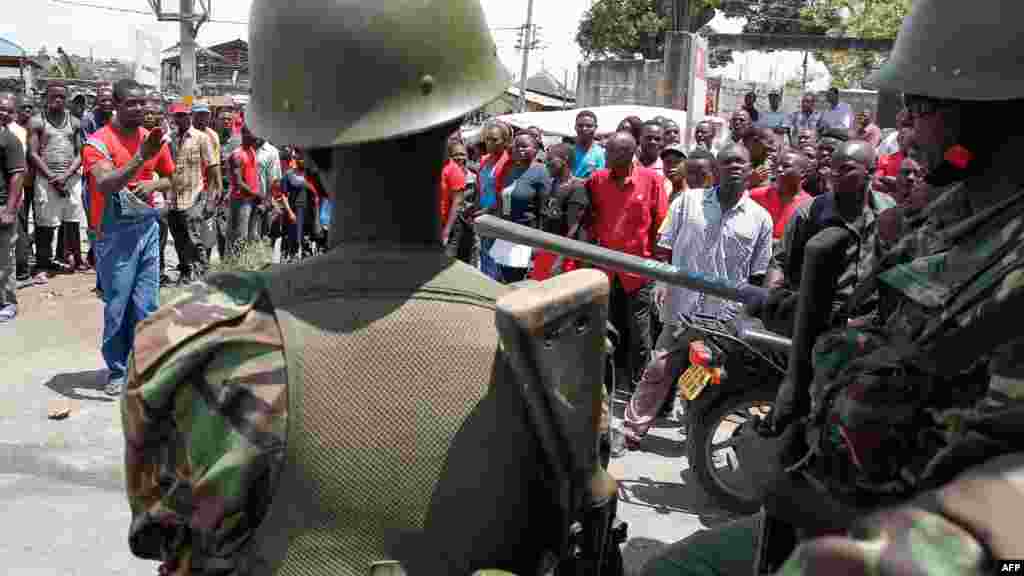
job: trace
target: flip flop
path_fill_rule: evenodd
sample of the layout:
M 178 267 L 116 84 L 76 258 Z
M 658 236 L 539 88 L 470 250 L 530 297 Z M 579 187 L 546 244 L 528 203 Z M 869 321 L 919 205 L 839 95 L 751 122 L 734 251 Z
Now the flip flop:
M 0 309 L 0 323 L 4 323 L 12 320 L 16 317 L 17 313 L 17 306 L 13 304 L 10 304 Z

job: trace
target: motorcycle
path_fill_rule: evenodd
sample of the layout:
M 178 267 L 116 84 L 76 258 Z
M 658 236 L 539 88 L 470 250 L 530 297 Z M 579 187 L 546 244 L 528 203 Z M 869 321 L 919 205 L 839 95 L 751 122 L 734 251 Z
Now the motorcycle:
M 786 359 L 791 343 L 788 339 L 764 330 L 759 320 L 741 316 L 728 324 L 710 316 L 696 315 L 685 328 L 701 334 L 689 344 L 689 366 L 678 378 L 678 393 L 686 408 L 687 456 L 691 475 L 718 506 L 727 511 L 744 514 L 755 512 L 761 507 L 758 492 L 739 455 L 742 443 L 757 442 L 758 437 L 751 424 L 770 413 L 779 387 L 786 373 Z M 747 456 L 758 451 L 742 450 Z

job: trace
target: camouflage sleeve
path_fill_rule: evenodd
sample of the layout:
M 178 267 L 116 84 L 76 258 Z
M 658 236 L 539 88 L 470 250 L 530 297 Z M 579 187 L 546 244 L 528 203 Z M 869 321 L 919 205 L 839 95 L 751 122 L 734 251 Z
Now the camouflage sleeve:
M 126 446 L 126 485 L 132 516 L 128 540 L 134 555 L 163 562 L 173 572 L 214 572 L 231 564 L 265 513 L 283 458 L 287 410 L 286 378 L 282 339 L 259 274 L 218 275 L 192 288 L 139 325 L 121 407 Z
M 907 507 L 884 511 L 868 517 L 845 537 L 825 537 L 802 543 L 779 571 L 782 576 L 833 574 L 875 576 L 913 576 L 919 574 L 944 574 L 952 576 L 975 576 L 993 572 L 993 559 L 1014 559 L 1024 555 L 1019 530 L 1020 516 L 1024 508 L 1024 453 L 1017 453 L 992 460 L 966 473 L 952 483 L 921 500 L 921 507 Z

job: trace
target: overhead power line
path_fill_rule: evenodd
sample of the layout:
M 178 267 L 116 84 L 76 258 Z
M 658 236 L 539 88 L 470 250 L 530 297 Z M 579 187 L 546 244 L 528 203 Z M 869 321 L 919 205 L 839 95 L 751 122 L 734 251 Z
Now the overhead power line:
M 112 12 L 143 15 L 150 16 L 156 16 L 152 11 L 111 6 L 73 0 L 47 0 L 52 3 L 77 7 L 98 9 Z M 250 22 L 246 21 L 211 18 L 205 22 L 213 23 L 243 25 L 247 26 Z M 509 26 L 505 27 L 491 27 L 490 31 L 517 31 L 521 29 L 521 26 Z
M 52 3 L 77 7 L 97 9 L 112 12 L 143 15 L 150 16 L 155 16 L 152 10 L 143 10 L 110 6 L 71 0 L 47 0 Z M 242 25 L 248 25 L 247 21 L 232 20 L 211 18 L 206 21 L 209 23 L 229 24 Z

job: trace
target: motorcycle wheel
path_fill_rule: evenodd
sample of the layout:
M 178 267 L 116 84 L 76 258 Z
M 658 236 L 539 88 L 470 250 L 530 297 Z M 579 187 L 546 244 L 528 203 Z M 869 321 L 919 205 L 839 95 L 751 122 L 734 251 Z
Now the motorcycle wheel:
M 761 504 L 752 480 L 743 473 L 735 445 L 742 440 L 756 440 L 757 436 L 750 426 L 740 426 L 752 419 L 754 415 L 765 416 L 769 413 L 776 397 L 776 387 L 758 387 L 727 394 L 717 399 L 705 410 L 689 415 L 687 446 L 689 466 L 691 474 L 716 504 L 726 511 L 742 514 L 754 513 L 759 510 Z

